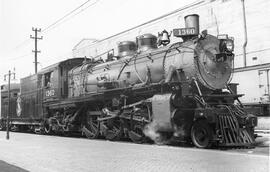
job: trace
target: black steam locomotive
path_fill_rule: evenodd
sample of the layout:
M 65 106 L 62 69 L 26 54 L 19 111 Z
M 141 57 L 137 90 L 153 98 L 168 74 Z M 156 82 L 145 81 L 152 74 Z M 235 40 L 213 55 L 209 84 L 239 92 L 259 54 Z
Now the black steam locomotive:
M 137 37 L 135 42 L 125 41 L 118 44 L 118 57 L 108 52 L 106 61 L 98 57 L 90 59 L 86 58 L 76 58 L 63 61 L 48 67 L 31 76 L 21 79 L 20 92 L 17 100 L 17 113 L 11 117 L 11 126 L 16 129 L 30 128 L 37 132 L 47 133 L 81 133 L 89 138 L 104 137 L 109 140 L 117 140 L 123 138 L 128 138 L 137 143 L 144 142 L 150 138 L 157 143 L 168 143 L 172 141 L 181 141 L 191 142 L 197 147 L 206 148 L 212 145 L 229 146 L 249 146 L 253 144 L 255 139 L 254 128 L 257 124 L 257 118 L 253 115 L 246 113 L 238 98 L 242 96 L 235 93 L 237 84 L 230 84 L 234 56 L 233 52 L 234 44 L 233 39 L 226 35 L 212 36 L 206 30 L 199 34 L 199 16 L 194 14 L 185 17 L 186 28 L 173 29 L 173 35 L 183 41 L 170 44 L 170 34 L 165 30 L 157 37 L 151 34 L 145 34 Z M 6 115 L 2 113 L 2 122 L 4 124 Z

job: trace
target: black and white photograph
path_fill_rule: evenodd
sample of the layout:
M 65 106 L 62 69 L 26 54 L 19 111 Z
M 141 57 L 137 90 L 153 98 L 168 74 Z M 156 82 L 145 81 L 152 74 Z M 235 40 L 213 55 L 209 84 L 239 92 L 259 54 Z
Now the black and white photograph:
M 0 0 L 0 172 L 270 172 L 269 160 L 270 134 L 270 20 L 270 0 L 105 0 Z

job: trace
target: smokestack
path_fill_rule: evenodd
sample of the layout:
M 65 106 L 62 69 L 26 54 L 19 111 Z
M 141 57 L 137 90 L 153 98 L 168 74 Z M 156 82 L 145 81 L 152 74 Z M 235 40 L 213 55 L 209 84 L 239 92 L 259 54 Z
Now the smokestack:
M 194 35 L 199 35 L 199 15 L 195 14 L 190 14 L 192 15 L 188 15 L 184 17 L 185 21 L 185 26 L 186 28 L 190 28 L 194 27 L 195 28 L 195 32 Z

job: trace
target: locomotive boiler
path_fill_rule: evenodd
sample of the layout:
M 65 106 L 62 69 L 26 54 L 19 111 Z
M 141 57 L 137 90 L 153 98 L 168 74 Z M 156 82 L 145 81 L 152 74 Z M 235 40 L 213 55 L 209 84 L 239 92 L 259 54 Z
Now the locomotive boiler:
M 251 146 L 255 139 L 254 128 L 257 124 L 257 119 L 254 115 L 246 113 L 238 98 L 243 95 L 235 94 L 236 84 L 230 83 L 232 75 L 234 55 L 233 51 L 234 45 L 233 38 L 223 35 L 215 36 L 208 34 L 206 30 L 199 32 L 199 15 L 193 14 L 185 17 L 185 28 L 175 29 L 170 33 L 165 30 L 156 36 L 151 34 L 144 34 L 137 37 L 135 41 L 123 41 L 118 44 L 118 55 L 108 52 L 106 60 L 100 57 L 85 59 L 78 58 L 64 61 L 42 70 L 36 76 L 35 87 L 37 91 L 32 91 L 38 95 L 37 109 L 38 115 L 32 115 L 27 120 L 27 125 L 34 127 L 36 131 L 47 133 L 55 132 L 68 134 L 72 132 L 80 132 L 90 139 L 104 137 L 109 140 L 117 140 L 123 138 L 128 138 L 137 143 L 152 140 L 157 143 L 189 142 L 200 148 L 206 148 L 212 145 L 227 146 Z M 28 82 L 25 79 L 25 83 L 21 83 L 21 98 L 22 102 L 26 101 L 29 90 L 23 85 Z M 171 33 L 180 41 L 170 43 Z M 26 112 L 27 106 L 21 105 L 22 112 Z M 20 124 L 26 120 L 20 118 Z M 24 114 L 20 116 L 28 116 Z

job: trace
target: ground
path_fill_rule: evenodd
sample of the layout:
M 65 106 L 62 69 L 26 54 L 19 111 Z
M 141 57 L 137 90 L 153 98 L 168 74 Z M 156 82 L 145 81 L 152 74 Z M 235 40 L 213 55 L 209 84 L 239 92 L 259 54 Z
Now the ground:
M 155 172 L 160 171 L 177 171 L 214 171 L 212 172 L 220 171 L 268 171 L 269 167 L 269 134 L 261 134 L 264 136 L 259 138 L 258 142 L 260 142 L 259 146 L 254 149 L 232 149 L 226 150 L 206 149 L 198 149 L 193 147 L 163 146 L 145 144 L 141 145 L 128 142 L 113 142 L 102 140 L 90 140 L 83 138 L 77 138 L 40 135 L 10 132 L 10 140 L 5 140 L 6 132 L 0 132 L 0 159 L 10 164 L 20 167 L 22 172 L 24 170 L 35 172 L 72 172 L 76 171 L 80 172 L 113 171 L 139 171 L 151 171 Z M 3 171 L 3 163 L 0 163 L 0 171 Z M 18 168 L 12 166 L 9 168 Z

